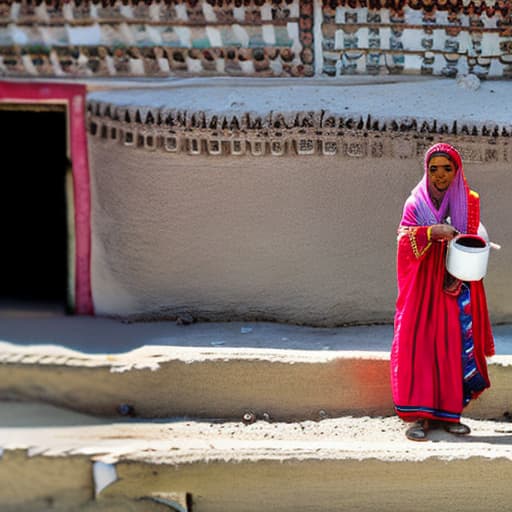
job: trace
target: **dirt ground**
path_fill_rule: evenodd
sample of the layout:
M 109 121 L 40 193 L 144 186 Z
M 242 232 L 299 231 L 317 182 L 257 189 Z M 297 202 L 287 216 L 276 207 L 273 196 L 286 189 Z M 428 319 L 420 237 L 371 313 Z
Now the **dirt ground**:
M 111 353 L 105 354 L 105 337 L 98 336 L 98 321 L 78 325 L 71 319 L 43 314 L 32 323 L 23 315 L 2 319 L 0 348 L 5 359 L 1 379 L 4 401 L 0 401 L 0 512 L 162 512 L 171 510 L 169 496 L 187 496 L 190 502 L 189 512 L 321 511 L 404 512 L 424 507 L 461 512 L 487 510 L 508 510 L 512 493 L 512 422 L 475 420 L 479 417 L 508 419 L 503 413 L 510 410 L 510 326 L 498 327 L 500 354 L 490 367 L 493 372 L 493 387 L 483 401 L 490 413 L 482 417 L 467 409 L 472 435 L 460 439 L 441 430 L 431 431 L 428 442 L 414 443 L 404 438 L 405 425 L 394 415 L 336 415 L 334 406 L 339 400 L 345 411 L 350 401 L 382 404 L 389 399 L 387 359 L 384 343 L 386 326 L 338 331 L 249 324 L 180 327 L 158 324 L 109 324 L 109 336 L 119 342 Z M 117 406 L 129 398 L 143 417 L 144 404 L 152 414 L 165 403 L 167 411 L 184 401 L 195 417 L 159 416 L 153 420 L 114 416 Z M 233 412 L 234 421 L 223 420 L 211 414 L 198 419 L 195 413 L 208 405 L 219 415 L 219 403 L 225 401 Z M 282 421 L 271 414 L 282 414 L 285 407 L 306 407 L 308 421 Z M 75 410 L 90 411 L 102 401 L 111 405 L 111 414 L 95 417 Z M 244 424 L 241 416 L 249 403 L 257 415 L 255 423 Z M 112 479 L 99 478 L 94 470 L 101 463 Z M 62 409 L 46 402 L 57 399 L 67 407 Z M 34 401 L 16 401 L 17 394 Z M 346 355 L 347 346 L 357 354 Z M 294 350 L 283 350 L 290 342 Z
M 410 511 L 410 503 L 401 497 L 404 487 L 415 496 L 416 504 L 427 503 L 442 510 L 464 511 L 469 498 L 475 510 L 505 510 L 510 498 L 509 482 L 512 475 L 512 422 L 464 420 L 474 430 L 469 437 L 456 437 L 441 430 L 431 431 L 428 442 L 418 443 L 407 441 L 404 436 L 405 425 L 396 417 L 345 417 L 286 423 L 260 419 L 251 424 L 213 419 L 197 421 L 187 418 L 173 418 L 154 421 L 126 420 L 97 418 L 39 403 L 2 402 L 0 406 L 0 503 L 2 512 L 82 511 L 121 512 L 156 512 L 173 510 L 164 496 L 175 495 L 190 496 L 191 510 L 209 512 L 345 510 L 368 511 Z M 115 475 L 105 483 L 93 473 L 98 461 Z M 456 491 L 477 476 L 476 484 L 467 492 L 460 494 Z
M 294 453 L 297 457 L 334 458 L 350 456 L 375 457 L 387 460 L 413 459 L 423 460 L 434 455 L 440 455 L 445 458 L 459 457 L 462 449 L 466 454 L 495 455 L 512 459 L 512 423 L 463 419 L 472 429 L 472 435 L 465 437 L 454 436 L 439 428 L 430 432 L 428 443 L 413 443 L 404 438 L 406 424 L 396 417 L 354 417 L 326 418 L 322 420 L 284 423 L 258 419 L 254 423 L 228 422 L 215 419 L 199 421 L 185 418 L 173 418 L 165 420 L 126 420 L 97 418 L 40 403 L 2 402 L 0 409 L 0 437 L 3 450 L 26 449 L 30 456 L 40 452 L 55 455 L 74 453 L 102 454 L 104 460 L 117 461 L 129 456 L 144 461 L 148 452 L 162 450 L 166 462 L 173 463 L 219 457 L 225 460 L 255 460 L 263 458 L 279 458 Z

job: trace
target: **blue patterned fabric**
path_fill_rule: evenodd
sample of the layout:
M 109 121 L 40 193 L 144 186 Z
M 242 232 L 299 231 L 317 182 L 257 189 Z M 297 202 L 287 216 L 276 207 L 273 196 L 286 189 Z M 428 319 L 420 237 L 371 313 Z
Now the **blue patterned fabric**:
M 484 379 L 478 370 L 474 356 L 474 344 L 472 324 L 471 306 L 470 287 L 465 283 L 463 283 L 458 297 L 459 315 L 461 328 L 462 346 L 463 383 L 463 402 L 464 406 L 468 404 L 472 398 L 474 393 L 480 392 L 485 389 L 487 385 Z

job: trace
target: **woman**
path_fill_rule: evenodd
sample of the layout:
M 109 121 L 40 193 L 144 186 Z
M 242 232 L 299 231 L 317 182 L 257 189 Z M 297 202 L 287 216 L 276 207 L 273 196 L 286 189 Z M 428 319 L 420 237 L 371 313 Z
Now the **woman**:
M 477 234 L 480 222 L 479 195 L 468 188 L 459 154 L 450 144 L 440 143 L 431 147 L 426 153 L 424 163 L 425 174 L 406 201 L 398 233 L 397 275 L 398 283 L 394 336 L 391 353 L 391 378 L 393 397 L 396 413 L 406 422 L 415 422 L 405 433 L 410 440 L 426 440 L 429 427 L 439 424 L 452 433 L 462 435 L 471 433 L 469 427 L 459 422 L 463 407 L 490 385 L 485 357 L 494 354 L 494 344 L 482 281 L 474 282 L 461 282 L 446 272 L 445 265 L 447 242 L 459 233 Z

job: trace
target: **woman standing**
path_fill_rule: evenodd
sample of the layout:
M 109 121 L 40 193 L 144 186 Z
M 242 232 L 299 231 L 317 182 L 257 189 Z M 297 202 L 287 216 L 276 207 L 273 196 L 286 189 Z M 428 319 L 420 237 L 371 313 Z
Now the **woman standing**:
M 406 201 L 398 233 L 397 276 L 398 284 L 394 336 L 391 353 L 391 378 L 393 397 L 396 413 L 406 422 L 415 422 L 405 433 L 410 440 L 426 440 L 429 427 L 438 422 L 451 433 L 462 435 L 471 433 L 469 427 L 459 421 L 464 407 L 490 385 L 485 357 L 494 354 L 494 344 L 482 281 L 462 282 L 450 275 L 445 269 L 446 243 L 459 233 L 476 234 L 480 223 L 479 195 L 468 188 L 459 154 L 450 144 L 440 143 L 431 147 L 426 153 L 424 163 L 425 174 Z

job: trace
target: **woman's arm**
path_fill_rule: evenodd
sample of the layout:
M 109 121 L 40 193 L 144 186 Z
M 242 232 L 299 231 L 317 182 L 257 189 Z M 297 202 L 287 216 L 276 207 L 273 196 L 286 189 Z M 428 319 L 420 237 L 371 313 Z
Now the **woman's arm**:
M 416 259 L 421 259 L 428 251 L 431 246 L 432 242 L 445 241 L 449 241 L 457 235 L 458 231 L 452 226 L 448 224 L 436 224 L 431 226 L 400 226 L 398 233 L 398 238 L 399 250 L 404 250 Z

